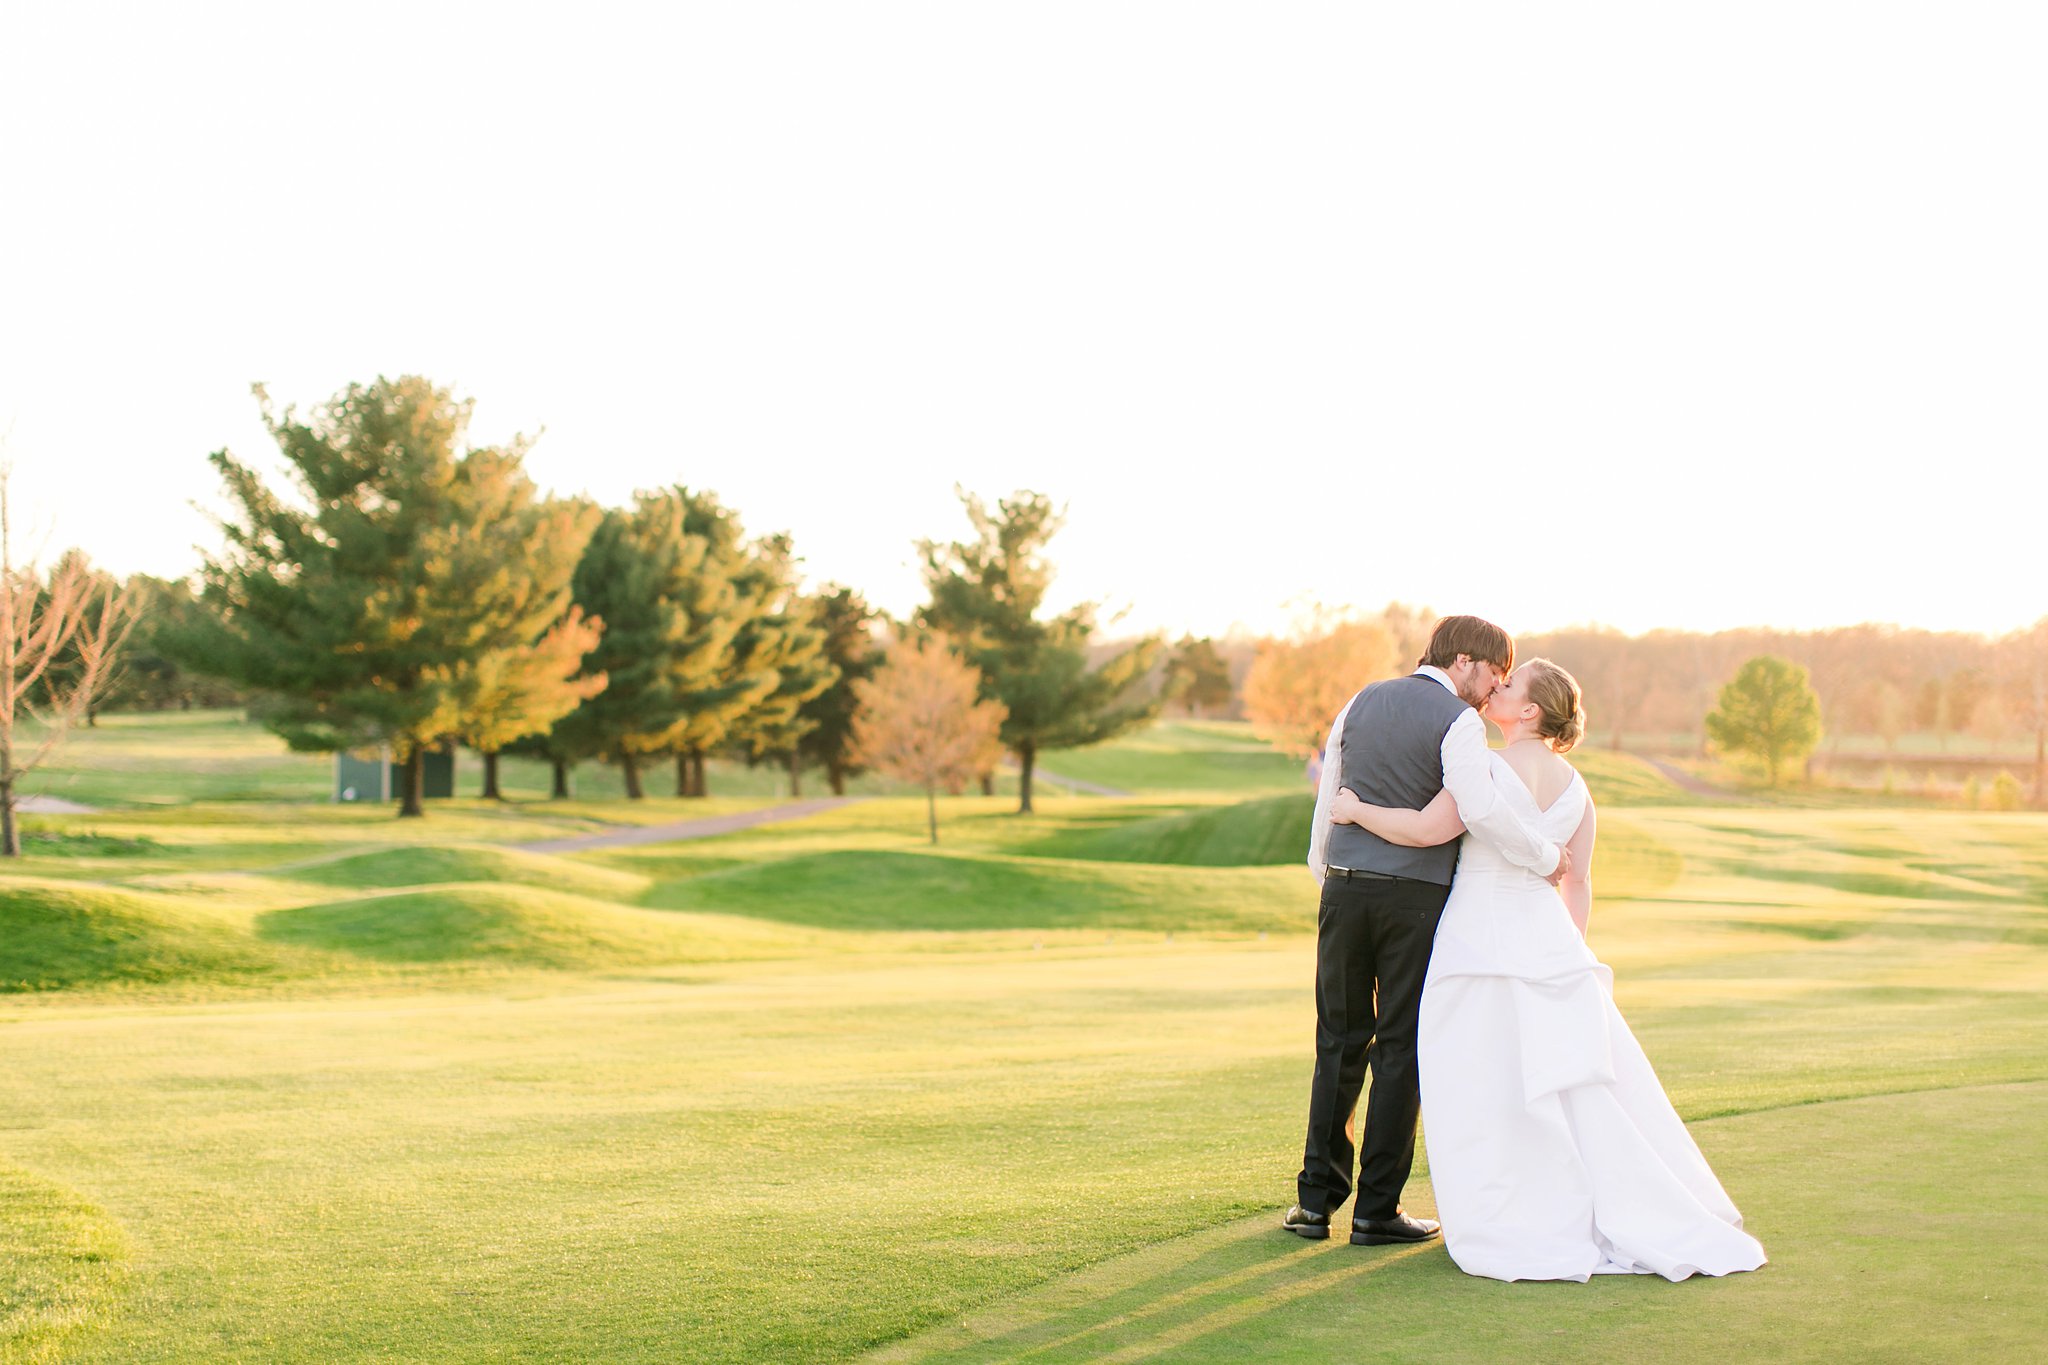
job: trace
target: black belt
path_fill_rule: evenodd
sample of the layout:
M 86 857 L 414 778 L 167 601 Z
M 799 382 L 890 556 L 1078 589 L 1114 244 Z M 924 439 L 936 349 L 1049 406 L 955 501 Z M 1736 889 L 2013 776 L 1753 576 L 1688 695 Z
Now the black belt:
M 1409 880 L 1397 876 L 1368 870 L 1328 867 L 1326 871 L 1328 877 L 1351 880 L 1393 881 L 1400 880 Z

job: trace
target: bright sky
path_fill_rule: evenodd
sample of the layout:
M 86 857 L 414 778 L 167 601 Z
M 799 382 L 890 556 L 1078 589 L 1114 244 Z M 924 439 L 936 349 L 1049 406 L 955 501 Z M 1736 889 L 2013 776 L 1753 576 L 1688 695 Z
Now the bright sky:
M 1518 631 L 1599 619 L 1628 629 L 1895 622 L 2000 631 L 2048 614 L 2039 520 L 2048 499 L 2048 83 L 2040 79 L 2048 19 L 2036 4 L 1403 5 L 940 3 L 118 5 L 0 0 L 0 425 L 16 468 L 16 523 L 50 551 L 77 542 L 118 572 L 185 573 L 214 532 L 190 503 L 217 499 L 208 451 L 271 459 L 248 385 L 305 406 L 375 374 L 425 373 L 477 399 L 475 439 L 546 427 L 530 466 L 543 485 L 612 499 L 669 480 L 716 489 L 757 530 L 790 530 L 814 577 L 851 583 L 896 612 L 921 600 L 911 541 L 965 533 L 951 488 L 1044 490 L 1072 507 L 1055 552 L 1064 596 L 1129 605 L 1129 627 L 1281 629 L 1304 596 L 1376 607 L 1392 598 L 1487 615 Z

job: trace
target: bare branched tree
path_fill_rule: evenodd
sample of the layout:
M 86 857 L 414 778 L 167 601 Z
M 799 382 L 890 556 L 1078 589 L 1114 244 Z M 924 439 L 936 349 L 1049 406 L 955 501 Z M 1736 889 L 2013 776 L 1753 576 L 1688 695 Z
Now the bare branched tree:
M 117 656 L 137 616 L 137 597 L 110 579 L 95 574 L 82 555 L 66 556 L 45 579 L 34 564 L 14 565 L 8 490 L 11 468 L 0 463 L 0 856 L 19 857 L 22 849 L 16 807 L 19 782 L 51 756 L 78 720 L 85 716 L 115 680 Z

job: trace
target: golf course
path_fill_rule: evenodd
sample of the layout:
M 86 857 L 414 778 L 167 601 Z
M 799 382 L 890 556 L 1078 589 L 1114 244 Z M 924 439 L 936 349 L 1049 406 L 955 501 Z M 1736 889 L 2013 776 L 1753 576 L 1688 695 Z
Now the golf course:
M 2048 814 L 1689 792 L 1635 757 L 1574 753 L 1601 809 L 1591 942 L 1615 972 L 1617 1001 L 1771 1264 L 1724 1280 L 1503 1284 L 1459 1273 L 1440 1242 L 1398 1248 L 1303 1242 L 1278 1228 L 1298 1170 L 1312 1047 L 1315 890 L 1302 863 L 1310 805 L 1300 770 L 1234 723 L 1164 722 L 1092 749 L 1044 754 L 1035 816 L 1015 816 L 1015 795 L 942 797 L 933 845 L 923 797 L 865 778 L 828 810 L 709 837 L 619 842 L 618 834 L 787 805 L 785 773 L 714 763 L 708 798 L 624 800 L 612 770 L 586 764 L 574 800 L 549 802 L 543 764 L 507 758 L 504 801 L 434 800 L 424 820 L 330 800 L 331 768 L 228 711 L 104 716 L 37 775 L 38 791 L 90 809 L 26 816 L 25 856 L 0 874 L 0 1362 L 1501 1361 L 2017 1360 L 2047 1342 Z M 1433 1212 L 1424 1161 L 1406 1204 Z

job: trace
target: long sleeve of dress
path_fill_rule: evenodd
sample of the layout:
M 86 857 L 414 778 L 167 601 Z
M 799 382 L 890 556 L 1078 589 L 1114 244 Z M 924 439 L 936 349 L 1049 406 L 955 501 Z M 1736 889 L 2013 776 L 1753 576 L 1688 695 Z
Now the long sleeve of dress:
M 1440 745 L 1445 787 L 1450 791 L 1468 831 L 1498 850 L 1508 861 L 1546 878 L 1555 872 L 1563 856 L 1561 847 L 1533 832 L 1509 806 L 1498 799 L 1483 722 L 1477 711 L 1468 710 L 1454 721 Z

